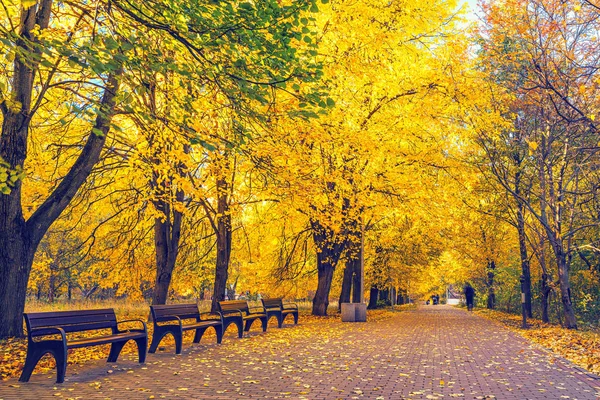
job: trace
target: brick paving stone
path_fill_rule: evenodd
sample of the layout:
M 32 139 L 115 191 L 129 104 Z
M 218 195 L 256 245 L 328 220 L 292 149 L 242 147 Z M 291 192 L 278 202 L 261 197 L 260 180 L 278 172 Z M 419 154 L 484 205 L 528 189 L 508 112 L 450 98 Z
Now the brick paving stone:
M 512 400 L 535 399 L 599 399 L 600 383 L 599 378 L 529 342 L 497 323 L 449 306 L 421 306 L 417 310 L 398 313 L 387 319 L 362 323 L 342 323 L 335 319 L 310 320 L 299 325 L 276 329 L 272 324 L 265 334 L 255 329 L 243 339 L 236 339 L 233 332 L 228 332 L 222 345 L 210 343 L 190 346 L 188 338 L 182 355 L 174 355 L 171 348 L 149 356 L 145 365 L 138 365 L 132 355 L 113 365 L 94 360 L 79 366 L 69 366 L 65 384 L 55 384 L 55 373 L 35 373 L 29 383 L 18 383 L 16 379 L 0 382 L 0 400 L 27 399 L 146 399 L 151 398 L 228 399 L 453 399 L 503 399 Z

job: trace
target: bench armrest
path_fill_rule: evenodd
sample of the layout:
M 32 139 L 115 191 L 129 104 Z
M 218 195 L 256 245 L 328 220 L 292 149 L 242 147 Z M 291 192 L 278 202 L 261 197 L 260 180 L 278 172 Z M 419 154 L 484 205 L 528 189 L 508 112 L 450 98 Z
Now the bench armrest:
M 66 334 L 64 330 L 60 327 L 43 327 L 41 328 L 35 328 L 28 332 L 28 337 L 29 341 L 34 342 L 32 335 L 34 333 L 37 331 L 56 331 L 53 333 L 48 333 L 40 336 L 46 336 L 50 335 L 59 334 L 61 337 L 62 342 L 66 345 Z
M 294 309 L 298 310 L 298 305 L 295 303 L 286 303 L 281 307 L 284 309 Z
M 145 332 L 147 332 L 147 327 L 145 321 L 144 321 L 140 319 L 131 319 L 127 320 L 118 321 L 117 324 L 118 325 L 119 325 L 123 323 L 134 322 L 140 322 L 142 325 L 144 333 Z

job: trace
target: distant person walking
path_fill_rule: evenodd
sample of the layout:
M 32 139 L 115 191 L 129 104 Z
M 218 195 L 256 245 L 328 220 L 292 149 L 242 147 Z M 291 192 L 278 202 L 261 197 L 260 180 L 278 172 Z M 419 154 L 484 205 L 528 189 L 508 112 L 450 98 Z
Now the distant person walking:
M 474 288 L 468 283 L 467 283 L 464 290 L 468 311 L 472 311 L 473 309 L 474 302 L 475 292 Z

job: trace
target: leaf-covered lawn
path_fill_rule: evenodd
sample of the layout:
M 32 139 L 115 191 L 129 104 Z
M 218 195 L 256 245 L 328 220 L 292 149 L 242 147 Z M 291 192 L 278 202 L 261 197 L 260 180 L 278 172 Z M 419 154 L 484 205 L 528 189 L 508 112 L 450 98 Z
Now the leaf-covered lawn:
M 522 321 L 521 316 L 485 309 L 475 311 L 480 315 L 500 322 L 515 332 L 528 339 L 549 349 L 553 352 L 567 359 L 577 365 L 593 373 L 600 374 L 600 332 L 592 330 L 570 330 L 557 325 L 550 324 L 546 324 L 539 320 L 535 319 L 528 319 L 528 324 L 529 328 L 525 330 L 521 328 Z

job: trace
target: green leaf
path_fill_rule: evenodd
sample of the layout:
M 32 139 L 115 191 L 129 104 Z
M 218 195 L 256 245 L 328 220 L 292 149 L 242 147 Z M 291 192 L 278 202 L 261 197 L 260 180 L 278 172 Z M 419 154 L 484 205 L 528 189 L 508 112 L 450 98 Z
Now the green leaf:
M 105 135 L 104 134 L 103 131 L 97 128 L 92 128 L 92 133 L 96 135 L 97 136 L 101 137 Z
M 335 101 L 331 98 L 327 98 L 326 102 L 327 106 L 331 108 L 335 106 Z

